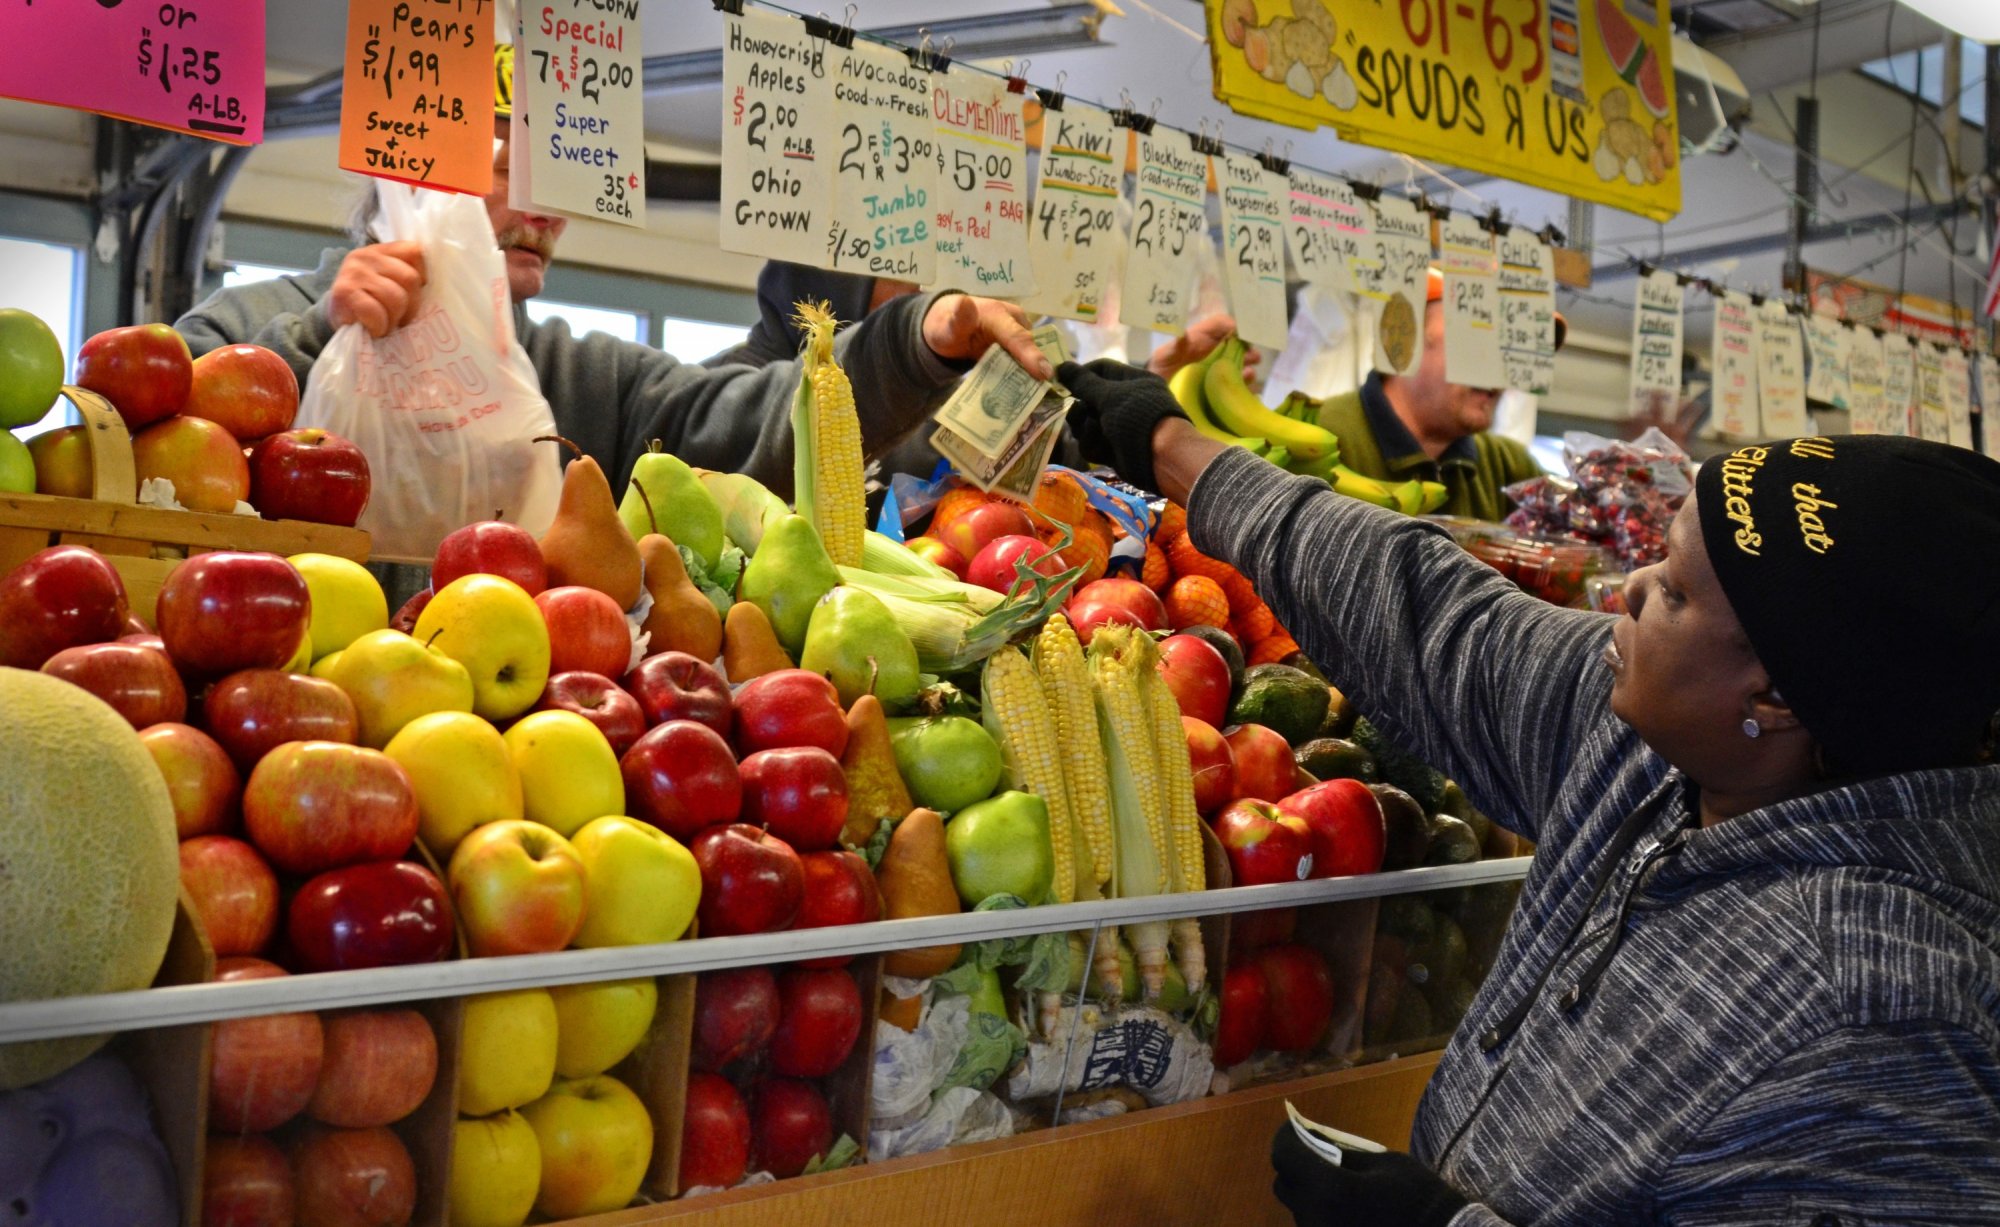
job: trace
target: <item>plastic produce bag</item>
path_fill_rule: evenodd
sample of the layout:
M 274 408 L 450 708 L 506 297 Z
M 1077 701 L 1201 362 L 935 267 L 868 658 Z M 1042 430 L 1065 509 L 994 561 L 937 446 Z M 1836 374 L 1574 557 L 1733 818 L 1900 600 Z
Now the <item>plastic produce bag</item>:
M 1205 1096 L 1214 1072 L 1212 1052 L 1188 1027 L 1158 1009 L 1128 1008 L 1112 1016 L 1089 1004 L 1061 1009 L 1051 1044 L 1031 1044 L 1026 1059 L 1010 1074 L 1004 1090 L 1015 1101 L 1067 1091 L 1087 1091 L 1122 1086 L 1138 1093 L 1153 1107 Z M 1073 1015 L 1080 1007 L 1084 1013 L 1071 1041 Z
M 1569 477 L 1540 476 L 1507 488 L 1506 492 L 1518 505 L 1507 521 L 1510 527 L 1534 533 L 1570 535 L 1611 550 L 1627 570 L 1659 562 L 1665 558 L 1665 536 L 1674 514 L 1691 488 L 1691 464 L 1685 452 L 1659 429 L 1651 428 L 1629 443 L 1575 431 L 1564 436 L 1564 453 Z
M 1012 1136 L 1014 1123 L 1006 1105 L 992 1094 L 967 1087 L 955 1087 L 941 1093 L 924 1117 L 905 1127 L 885 1129 L 878 1123 L 870 1129 L 870 1153 L 880 1161 L 942 1149 L 947 1146 L 985 1141 Z
M 357 526 L 371 533 L 377 557 L 430 559 L 443 536 L 460 526 L 496 515 L 540 536 L 554 518 L 562 480 L 555 443 L 532 442 L 556 431 L 535 371 L 515 337 L 505 265 L 479 198 L 376 181 L 381 210 L 375 231 L 382 241 L 415 240 L 423 247 L 427 280 L 413 321 L 384 338 L 371 338 L 359 324 L 347 324 L 332 337 L 312 369 L 297 418 L 299 426 L 321 427 L 354 442 L 369 459 L 373 492 Z

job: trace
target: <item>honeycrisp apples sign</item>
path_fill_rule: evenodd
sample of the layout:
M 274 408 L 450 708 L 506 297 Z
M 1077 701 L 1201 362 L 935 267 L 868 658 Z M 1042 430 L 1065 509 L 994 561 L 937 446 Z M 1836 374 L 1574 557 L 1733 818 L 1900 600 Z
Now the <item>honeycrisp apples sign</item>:
M 1377 0 L 1369 5 L 1326 0 L 1205 0 L 1216 96 L 1240 113 L 1305 128 L 1332 127 L 1341 138 L 1475 169 L 1665 221 L 1682 208 L 1667 0 Z

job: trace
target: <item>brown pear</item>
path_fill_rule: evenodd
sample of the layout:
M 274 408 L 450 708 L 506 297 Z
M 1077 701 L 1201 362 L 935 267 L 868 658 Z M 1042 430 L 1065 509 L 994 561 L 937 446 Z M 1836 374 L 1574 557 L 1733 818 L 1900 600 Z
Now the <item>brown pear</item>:
M 667 651 L 682 651 L 705 663 L 714 661 L 722 649 L 722 616 L 690 578 L 676 545 L 662 533 L 647 533 L 636 545 L 644 567 L 644 584 L 654 601 L 641 629 L 651 636 L 646 650 L 648 656 Z
M 767 673 L 794 667 L 794 663 L 777 639 L 775 631 L 761 608 L 751 602 L 738 600 L 729 610 L 724 623 L 724 669 L 728 682 L 740 684 Z
M 549 588 L 576 584 L 607 593 L 623 610 L 633 607 L 642 589 L 643 568 L 636 544 L 621 520 L 607 481 L 597 462 L 566 439 L 556 438 L 575 453 L 566 470 L 557 514 L 539 544 L 547 567 Z
M 933 810 L 917 807 L 894 828 L 875 874 L 884 900 L 883 919 L 956 914 L 961 910 L 957 892 L 952 882 L 941 814 Z M 884 958 L 883 973 L 910 979 L 922 979 L 942 974 L 955 963 L 962 948 L 957 944 L 888 952 Z
M 859 848 L 871 841 L 881 820 L 909 813 L 915 804 L 898 769 L 882 704 L 873 694 L 864 694 L 855 700 L 847 714 L 849 736 L 840 760 L 848 788 L 848 817 L 841 838 L 848 845 Z

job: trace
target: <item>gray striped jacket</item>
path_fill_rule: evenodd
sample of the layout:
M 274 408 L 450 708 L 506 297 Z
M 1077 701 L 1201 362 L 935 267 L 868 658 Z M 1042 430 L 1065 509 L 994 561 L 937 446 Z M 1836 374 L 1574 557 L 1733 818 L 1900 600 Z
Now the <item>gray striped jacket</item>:
M 1608 711 L 1609 675 L 1599 660 L 1612 619 L 1553 607 L 1522 594 L 1438 533 L 1232 451 L 1209 466 L 1190 499 L 1194 543 L 1247 573 L 1300 643 L 1387 732 L 1459 780 L 1492 816 L 1541 845 L 1494 969 L 1445 1053 L 1420 1108 L 1412 1148 L 1473 1202 L 1452 1226 L 1660 1223 L 1688 1227 L 1740 1224 L 2000 1224 L 2000 767 L 1933 771 L 1876 779 L 1785 802 L 1700 830 L 1689 783 Z

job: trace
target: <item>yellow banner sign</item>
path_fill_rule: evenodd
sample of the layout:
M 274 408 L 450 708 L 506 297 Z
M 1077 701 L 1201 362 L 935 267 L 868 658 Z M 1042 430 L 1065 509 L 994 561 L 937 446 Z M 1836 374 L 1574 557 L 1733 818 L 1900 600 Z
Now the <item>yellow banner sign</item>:
M 1240 113 L 1306 128 L 1332 127 L 1341 138 L 1469 168 L 1664 220 L 1682 207 L 1667 0 L 1377 0 L 1367 4 L 1331 0 L 1205 0 L 1217 97 Z

